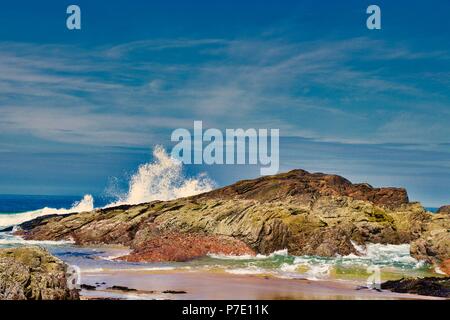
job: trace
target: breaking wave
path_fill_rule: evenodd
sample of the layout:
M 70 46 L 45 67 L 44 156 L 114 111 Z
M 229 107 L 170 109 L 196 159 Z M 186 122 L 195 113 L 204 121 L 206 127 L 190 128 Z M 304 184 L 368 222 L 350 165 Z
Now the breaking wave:
M 158 200 L 168 200 L 190 196 L 209 191 L 213 189 L 214 184 L 204 173 L 195 178 L 188 178 L 183 175 L 182 168 L 182 163 L 168 155 L 162 146 L 156 146 L 153 151 L 154 161 L 140 166 L 135 174 L 130 179 L 128 191 L 125 195 L 121 195 L 117 196 L 118 200 L 108 205 L 109 207 L 126 204 L 133 205 Z
M 159 200 L 168 200 L 190 196 L 209 191 L 213 189 L 214 184 L 204 173 L 194 178 L 188 178 L 183 175 L 183 166 L 181 162 L 169 156 L 162 146 L 156 146 L 153 151 L 154 161 L 140 165 L 137 171 L 131 177 L 129 182 L 128 191 L 124 194 L 119 194 L 113 195 L 116 200 L 104 207 L 106 208 L 121 205 L 132 205 Z M 77 213 L 94 210 L 94 198 L 90 195 L 85 195 L 82 200 L 73 204 L 70 209 L 62 208 L 59 209 L 46 207 L 42 209 L 22 213 L 6 214 L 0 214 L 0 228 L 11 227 L 42 216 L 57 214 Z
M 6 214 L 0 214 L 0 228 L 8 227 L 20 224 L 27 221 L 43 216 L 56 214 L 58 215 L 72 213 L 76 213 L 88 211 L 92 211 L 94 208 L 94 198 L 90 195 L 86 195 L 79 201 L 74 203 L 71 208 L 67 209 L 63 208 L 58 209 L 45 207 L 45 208 L 37 210 L 22 213 Z

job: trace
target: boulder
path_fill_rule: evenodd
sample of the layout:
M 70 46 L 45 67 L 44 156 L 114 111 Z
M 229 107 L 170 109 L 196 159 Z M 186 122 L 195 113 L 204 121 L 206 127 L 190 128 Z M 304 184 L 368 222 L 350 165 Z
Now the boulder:
M 18 247 L 20 248 L 0 249 L 0 300 L 75 300 L 79 299 L 78 291 L 74 289 L 69 289 L 67 284 L 66 273 L 66 265 L 60 260 L 51 255 L 47 250 L 37 247 Z
M 429 277 L 425 278 L 416 278 L 418 279 L 410 278 L 403 278 L 399 280 L 394 280 L 385 282 L 381 284 L 381 288 L 384 289 L 399 293 L 406 293 L 440 297 L 450 298 L 450 277 L 443 278 L 433 277 Z
M 450 216 L 445 213 L 440 213 L 438 214 L 432 214 L 430 219 L 422 225 L 422 231 L 419 237 L 411 243 L 411 255 L 419 260 L 424 260 L 437 266 L 446 260 L 450 258 Z
M 443 261 L 439 267 L 441 271 L 450 276 L 450 259 L 445 259 L 447 260 Z
M 443 206 L 438 209 L 437 213 L 441 213 L 450 214 L 450 205 L 445 205 L 447 206 Z
M 232 185 L 195 196 L 167 201 L 157 201 L 131 206 L 123 206 L 64 216 L 49 217 L 22 225 L 21 235 L 26 239 L 45 240 L 73 240 L 78 244 L 121 244 L 133 249 L 131 255 L 123 259 L 137 261 L 186 260 L 209 253 L 234 253 L 238 254 L 257 253 L 267 254 L 283 249 L 294 255 L 315 255 L 326 256 L 359 254 L 353 244 L 363 245 L 367 243 L 400 244 L 413 242 L 411 252 L 415 257 L 434 263 L 439 263 L 449 257 L 448 232 L 449 215 L 429 213 L 419 203 L 409 202 L 406 190 L 399 188 L 375 188 L 367 184 L 353 184 L 343 177 L 318 173 L 309 173 L 303 170 L 294 170 L 286 173 L 238 182 Z M 179 247 L 174 246 L 174 242 L 180 243 Z M 208 244 L 207 249 L 202 243 Z

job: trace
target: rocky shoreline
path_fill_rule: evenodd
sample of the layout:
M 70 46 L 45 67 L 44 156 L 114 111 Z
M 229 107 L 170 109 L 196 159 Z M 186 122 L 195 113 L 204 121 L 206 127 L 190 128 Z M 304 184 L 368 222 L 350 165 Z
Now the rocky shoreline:
M 46 250 L 39 247 L 19 247 L 21 248 L 0 249 L 0 300 L 79 300 L 79 295 L 78 290 L 69 288 L 66 275 L 67 267 L 62 261 L 54 257 Z
M 374 188 L 367 184 L 354 184 L 341 176 L 307 172 L 302 170 L 294 170 L 286 173 L 237 182 L 233 185 L 195 196 L 168 201 L 159 201 L 131 206 L 122 206 L 69 215 L 45 217 L 22 224 L 17 233 L 29 240 L 73 240 L 80 245 L 118 244 L 127 246 L 133 250 L 131 254 L 121 258 L 130 261 L 184 261 L 202 256 L 208 253 L 239 254 L 268 254 L 278 250 L 287 249 L 290 255 L 310 255 L 327 256 L 359 254 L 354 244 L 363 246 L 368 243 L 397 244 L 411 243 L 411 256 L 439 266 L 450 258 L 450 216 L 445 208 L 434 214 L 426 211 L 420 203 L 409 202 L 406 190 L 399 188 Z

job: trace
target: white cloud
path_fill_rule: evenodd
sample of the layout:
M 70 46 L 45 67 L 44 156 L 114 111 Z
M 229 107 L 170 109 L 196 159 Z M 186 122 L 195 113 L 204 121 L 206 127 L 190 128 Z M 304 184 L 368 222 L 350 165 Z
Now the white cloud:
M 408 107 L 411 112 L 424 112 L 422 106 L 428 103 L 438 104 L 433 99 L 441 99 L 441 109 L 447 108 L 448 98 L 425 89 L 418 85 L 421 75 L 410 74 L 416 81 L 402 81 L 399 77 L 387 76 L 378 68 L 356 67 L 355 60 L 363 65 L 373 60 L 394 60 L 447 59 L 447 52 L 414 52 L 404 47 L 397 47 L 365 38 L 357 38 L 330 42 L 318 41 L 299 43 L 277 40 L 241 40 L 203 39 L 145 40 L 113 46 L 87 49 L 57 45 L 39 45 L 23 43 L 0 43 L 0 107 L 2 114 L 2 132 L 24 131 L 49 140 L 75 143 L 107 145 L 150 145 L 176 127 L 191 127 L 194 119 L 202 120 L 210 126 L 221 127 L 280 127 L 282 135 L 307 137 L 323 141 L 340 141 L 346 143 L 373 142 L 389 142 L 413 140 L 414 130 L 421 122 L 403 118 L 395 119 L 395 106 L 400 106 L 405 97 L 413 102 Z M 446 118 L 435 117 L 432 123 L 427 123 L 420 141 L 447 141 Z M 391 121 L 374 119 L 367 106 L 371 101 L 388 103 L 379 107 Z M 164 63 L 164 55 L 153 62 L 152 53 L 175 53 L 181 58 Z M 441 79 L 446 70 L 440 70 L 439 75 L 429 71 L 428 78 Z M 184 61 L 183 50 L 188 50 L 197 58 Z

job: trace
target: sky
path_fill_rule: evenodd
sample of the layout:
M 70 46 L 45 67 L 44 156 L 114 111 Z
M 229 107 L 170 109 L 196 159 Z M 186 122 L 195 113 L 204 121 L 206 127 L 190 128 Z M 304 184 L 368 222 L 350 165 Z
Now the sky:
M 367 182 L 374 186 L 406 187 L 411 200 L 420 201 L 427 206 L 436 207 L 450 202 L 450 4 L 447 0 L 409 1 L 222 1 L 84 1 L 17 1 L 1 4 L 0 17 L 0 194 L 103 195 L 113 179 L 124 183 L 140 164 L 151 160 L 151 149 L 159 144 L 171 149 L 170 133 L 177 128 L 192 129 L 194 120 L 202 120 L 205 128 L 280 128 L 280 172 L 298 168 L 342 175 L 354 182 Z M 185 169 L 190 176 L 204 171 L 220 186 L 260 175 L 256 166 L 220 166 L 192 165 Z M 82 30 L 69 31 L 66 27 L 66 7 L 75 3 L 81 7 Z M 366 29 L 366 8 L 373 3 L 381 7 L 382 30 Z

